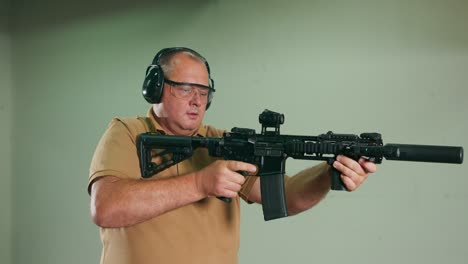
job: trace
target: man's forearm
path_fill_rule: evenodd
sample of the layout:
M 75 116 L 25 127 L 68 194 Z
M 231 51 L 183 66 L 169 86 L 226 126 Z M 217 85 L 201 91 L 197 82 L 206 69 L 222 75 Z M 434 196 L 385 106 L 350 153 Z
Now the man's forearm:
M 297 214 L 314 206 L 324 198 L 330 189 L 330 184 L 329 167 L 325 162 L 318 165 L 304 170 L 294 176 L 287 179 L 285 187 L 286 189 L 286 198 L 288 209 L 288 214 L 291 215 Z
M 96 224 L 102 227 L 122 227 L 129 226 L 143 222 L 172 210 L 200 200 L 206 197 L 197 188 L 195 183 L 194 174 L 185 175 L 166 179 L 152 180 L 134 180 L 122 179 L 112 176 L 107 176 L 98 180 L 93 184 L 91 194 L 91 213 Z

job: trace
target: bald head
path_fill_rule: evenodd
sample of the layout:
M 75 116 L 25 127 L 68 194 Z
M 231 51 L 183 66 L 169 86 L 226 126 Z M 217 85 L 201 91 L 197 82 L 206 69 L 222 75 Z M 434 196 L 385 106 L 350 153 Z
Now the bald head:
M 200 54 L 186 50 L 182 50 L 180 51 L 176 51 L 165 54 L 161 57 L 159 63 L 163 72 L 165 76 L 167 76 L 169 79 L 175 67 L 179 66 L 182 63 L 188 59 L 198 62 L 202 64 L 207 65 L 207 61 Z

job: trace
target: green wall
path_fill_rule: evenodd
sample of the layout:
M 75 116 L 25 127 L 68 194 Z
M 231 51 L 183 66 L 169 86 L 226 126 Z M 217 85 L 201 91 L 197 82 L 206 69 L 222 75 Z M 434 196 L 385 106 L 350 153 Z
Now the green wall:
M 12 170 L 12 111 L 13 105 L 12 86 L 11 63 L 11 37 L 9 29 L 9 19 L 10 3 L 4 0 L 0 0 L 0 123 L 0 166 L 1 170 L 0 179 L 1 180 L 0 189 L 0 263 L 10 264 L 12 260 Z
M 140 90 L 146 67 L 159 49 L 169 46 L 189 46 L 205 55 L 210 63 L 217 90 L 214 101 L 206 117 L 206 122 L 226 129 L 236 126 L 259 128 L 258 115 L 265 108 L 285 113 L 286 120 L 282 133 L 316 135 L 331 130 L 342 133 L 381 132 L 386 143 L 438 144 L 467 146 L 468 82 L 468 2 L 459 0 L 439 1 L 241 1 L 214 0 L 202 1 L 139 1 L 131 6 L 124 1 L 28 1 L 12 2 L 11 47 L 9 34 L 0 42 L 2 54 L 12 58 L 13 94 L 8 79 L 1 79 L 1 104 L 6 101 L 5 121 L 13 120 L 13 201 L 3 212 L 13 211 L 12 245 L 2 237 L 1 245 L 11 246 L 12 263 L 98 263 L 101 247 L 97 227 L 92 224 L 89 215 L 89 198 L 86 191 L 89 163 L 98 140 L 112 117 L 144 114 L 148 106 L 141 97 Z M 352 193 L 332 193 L 315 209 L 294 217 L 264 223 L 260 206 L 243 205 L 240 263 L 303 263 L 466 263 L 468 238 L 467 185 L 466 165 L 427 164 L 384 161 L 377 174 L 373 175 L 359 191 Z M 316 163 L 288 160 L 287 171 L 291 174 Z M 9 142 L 3 135 L 1 153 L 8 172 Z M 1 184 L 2 195 L 8 195 L 9 188 Z M 2 58 L 0 67 L 11 68 Z M 8 253 L 0 262 L 9 263 Z

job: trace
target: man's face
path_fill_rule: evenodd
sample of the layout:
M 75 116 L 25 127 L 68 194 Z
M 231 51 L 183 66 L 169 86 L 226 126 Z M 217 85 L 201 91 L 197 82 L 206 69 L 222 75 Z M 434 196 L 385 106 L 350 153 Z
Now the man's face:
M 153 105 L 154 112 L 159 119 L 160 124 L 168 133 L 176 135 L 193 135 L 198 129 L 201 124 L 205 114 L 206 108 L 206 104 L 197 92 L 185 99 L 176 97 L 171 92 L 171 85 L 165 83 L 161 103 Z M 176 54 L 172 60 L 172 70 L 166 78 L 172 81 L 199 84 L 209 86 L 208 73 L 205 64 L 198 61 L 184 54 Z

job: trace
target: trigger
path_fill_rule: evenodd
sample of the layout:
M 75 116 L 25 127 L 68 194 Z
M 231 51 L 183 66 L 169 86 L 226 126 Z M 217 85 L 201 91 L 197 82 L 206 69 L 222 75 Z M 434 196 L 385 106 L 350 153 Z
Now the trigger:
M 245 177 L 245 176 L 249 176 L 249 174 L 245 171 L 237 171 L 237 173 L 238 173 Z

